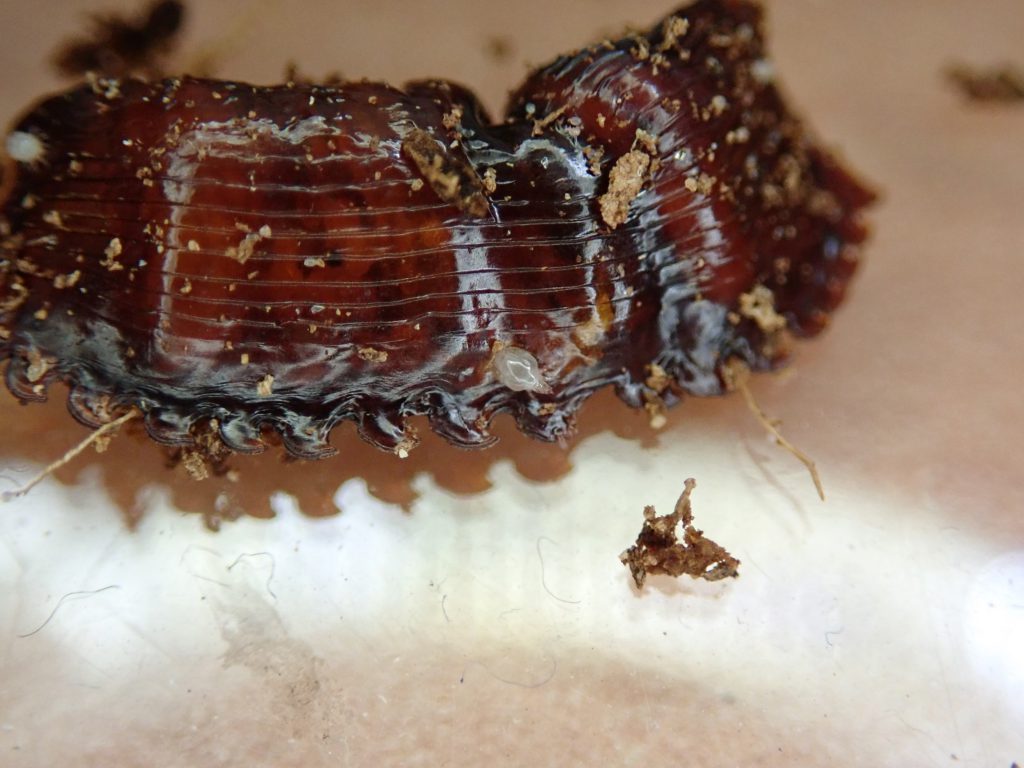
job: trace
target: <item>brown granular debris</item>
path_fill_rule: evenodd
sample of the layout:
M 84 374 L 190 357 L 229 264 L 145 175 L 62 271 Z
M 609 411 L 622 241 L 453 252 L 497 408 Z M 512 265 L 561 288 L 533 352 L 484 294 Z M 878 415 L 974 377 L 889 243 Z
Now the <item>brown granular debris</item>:
M 676 16 L 672 16 L 665 21 L 663 25 L 663 42 L 659 45 L 658 50 L 664 52 L 676 46 L 680 39 L 686 35 L 689 29 L 690 23 L 688 19 L 683 18 Z
M 225 254 L 227 257 L 235 260 L 242 264 L 246 263 L 255 253 L 255 247 L 264 240 L 272 236 L 272 232 L 269 226 L 264 225 L 256 232 L 247 232 L 237 246 L 231 246 L 226 249 Z
M 612 230 L 627 220 L 629 207 L 632 202 L 640 193 L 645 182 L 654 168 L 652 157 L 656 152 L 656 142 L 653 137 L 638 129 L 633 147 L 630 151 L 619 157 L 609 174 L 609 183 L 608 190 L 598 201 L 602 218 Z
M 362 347 L 357 350 L 358 357 L 367 362 L 382 363 L 386 362 L 388 358 L 388 354 L 385 350 L 380 350 L 370 347 Z
M 123 265 L 117 261 L 118 257 L 123 253 L 123 248 L 120 238 L 114 237 L 109 242 L 104 251 L 105 258 L 100 261 L 100 265 L 112 272 L 124 269 Z
M 545 129 L 561 117 L 568 109 L 568 105 L 564 105 L 549 113 L 539 120 L 535 120 L 532 132 L 533 137 L 542 135 Z
M 653 390 L 660 394 L 664 392 L 671 385 L 672 379 L 662 366 L 656 363 L 652 363 L 645 367 L 646 376 L 645 384 Z
M 53 282 L 54 287 L 58 289 L 63 289 L 72 287 L 76 285 L 82 274 L 80 270 L 76 270 L 68 274 L 59 274 L 54 277 Z
M 485 171 L 482 177 L 483 189 L 486 194 L 491 195 L 497 190 L 497 177 L 495 168 L 489 166 Z
M 416 432 L 413 428 L 408 428 L 404 437 L 395 447 L 394 452 L 397 457 L 401 459 L 407 458 L 412 450 L 417 447 L 420 441 Z
M 273 391 L 274 376 L 270 374 L 266 374 L 257 384 L 257 394 L 261 397 L 268 397 L 272 395 Z
M 664 400 L 660 395 L 650 392 L 643 393 L 644 404 L 644 408 L 648 416 L 650 427 L 655 430 L 661 430 L 667 425 L 668 408 Z
M 648 574 L 663 574 L 675 577 L 688 575 L 695 579 L 714 581 L 737 577 L 740 561 L 717 543 L 705 537 L 702 531 L 692 527 L 693 518 L 690 497 L 697 483 L 691 478 L 684 481 L 684 489 L 672 513 L 658 517 L 654 506 L 646 506 L 644 510 L 644 524 L 635 544 L 620 555 L 621 562 L 629 568 L 637 588 L 642 588 Z M 678 539 L 677 526 L 682 523 L 682 543 Z
M 588 169 L 593 176 L 598 177 L 601 175 L 601 164 L 605 151 L 603 147 L 590 147 L 588 146 L 583 148 L 583 153 L 588 162 Z
M 28 297 L 28 290 L 24 285 L 20 277 L 14 276 L 6 287 L 10 295 L 6 298 L 0 298 L 0 314 L 12 314 L 24 304 Z M 6 277 L 1 272 L 0 279 Z
M 657 139 L 649 133 L 641 129 L 637 129 L 635 133 L 634 149 L 637 145 L 654 158 L 657 154 Z
M 650 426 L 656 430 L 662 429 L 667 423 L 668 408 L 662 396 L 671 387 L 672 379 L 662 367 L 654 362 L 646 366 L 646 375 L 645 383 L 649 390 L 644 392 L 644 408 L 648 415 Z
M 53 367 L 58 361 L 51 357 L 44 357 L 36 348 L 30 348 L 27 353 L 29 364 L 26 370 L 26 377 L 30 383 L 35 383 L 41 380 Z
M 406 136 L 402 143 L 402 151 L 411 160 L 440 199 L 473 216 L 484 217 L 489 213 L 489 205 L 483 192 L 484 183 L 469 163 L 453 155 L 428 132 L 415 127 Z
M 442 123 L 447 129 L 454 130 L 460 126 L 463 115 L 463 111 L 462 107 L 458 105 L 454 105 L 451 109 L 451 111 L 443 115 L 442 119 Z
M 698 192 L 703 195 L 709 195 L 713 190 L 717 179 L 703 172 L 696 177 L 687 177 L 683 183 L 685 188 L 689 191 L 694 192 Z M 768 187 L 771 185 L 764 185 Z
M 180 462 L 189 476 L 196 481 L 207 479 L 210 475 L 207 464 L 200 452 L 192 449 L 184 449 L 181 454 Z
M 739 298 L 739 314 L 743 317 L 753 320 L 765 334 L 772 334 L 787 328 L 787 319 L 777 312 L 774 305 L 774 295 L 770 289 L 763 285 L 757 285 L 748 292 L 741 294 Z
M 981 69 L 962 64 L 948 66 L 945 72 L 947 79 L 963 93 L 970 101 L 985 102 L 1004 102 L 1008 103 L 1024 101 L 1024 71 L 1017 67 L 1006 65 L 985 69 Z
M 217 420 L 213 420 L 204 428 L 196 431 L 193 435 L 195 442 L 193 446 L 184 447 L 171 454 L 170 461 L 171 466 L 180 463 L 191 478 L 197 481 L 205 480 L 212 475 L 222 476 L 228 472 L 226 461 L 233 453 L 219 438 L 219 429 Z

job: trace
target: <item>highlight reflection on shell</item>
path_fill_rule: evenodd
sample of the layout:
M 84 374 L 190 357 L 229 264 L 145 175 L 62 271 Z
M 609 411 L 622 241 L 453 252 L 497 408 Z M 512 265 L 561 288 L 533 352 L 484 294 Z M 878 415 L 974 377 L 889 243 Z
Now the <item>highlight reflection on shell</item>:
M 723 364 L 735 358 L 760 371 L 783 361 L 785 334 L 817 334 L 843 296 L 865 234 L 858 212 L 872 197 L 816 146 L 782 102 L 765 63 L 758 6 L 744 0 L 700 0 L 642 34 L 584 49 L 535 72 L 512 97 L 506 120 L 494 123 L 471 94 L 452 83 L 424 80 L 399 89 L 380 83 L 266 87 L 188 78 L 156 82 L 100 80 L 47 100 L 21 121 L 6 140 L 15 176 L 0 219 L 0 359 L 9 358 L 7 385 L 22 400 L 42 400 L 51 380 L 68 382 L 72 413 L 95 426 L 132 404 L 144 412 L 148 433 L 164 444 L 187 444 L 212 424 L 233 451 L 259 451 L 263 427 L 276 429 L 291 453 L 307 458 L 328 454 L 328 434 L 339 421 L 354 420 L 365 440 L 401 455 L 416 443 L 405 417 L 425 413 L 434 430 L 459 446 L 487 446 L 492 416 L 511 411 L 523 432 L 550 441 L 569 433 L 582 400 L 609 383 L 630 405 L 663 408 L 684 392 L 706 396 L 724 391 Z

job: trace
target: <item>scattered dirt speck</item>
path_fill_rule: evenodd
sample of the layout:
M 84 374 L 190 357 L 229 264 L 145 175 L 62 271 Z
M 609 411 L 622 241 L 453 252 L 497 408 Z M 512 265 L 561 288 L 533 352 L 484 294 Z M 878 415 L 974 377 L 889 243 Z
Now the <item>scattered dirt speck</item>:
M 675 577 L 688 575 L 695 579 L 714 581 L 737 577 L 740 562 L 723 547 L 704 536 L 703 532 L 693 527 L 693 517 L 690 498 L 696 483 L 694 479 L 686 479 L 684 489 L 672 513 L 659 517 L 652 505 L 644 508 L 644 524 L 635 544 L 620 555 L 621 562 L 628 567 L 637 587 L 642 588 L 648 574 L 663 574 Z M 682 525 L 682 541 L 677 532 L 677 527 Z
M 382 363 L 387 361 L 388 357 L 388 353 L 384 350 L 380 350 L 370 347 L 362 347 L 357 350 L 358 357 L 367 362 Z

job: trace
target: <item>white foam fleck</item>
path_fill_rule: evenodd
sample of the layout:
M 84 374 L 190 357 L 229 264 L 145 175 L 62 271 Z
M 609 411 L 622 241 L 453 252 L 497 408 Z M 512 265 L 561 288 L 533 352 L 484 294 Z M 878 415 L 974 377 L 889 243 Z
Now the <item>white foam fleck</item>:
M 6 153 L 14 160 L 21 163 L 33 164 L 41 161 L 45 153 L 45 146 L 41 139 L 32 133 L 21 131 L 12 131 L 6 138 Z

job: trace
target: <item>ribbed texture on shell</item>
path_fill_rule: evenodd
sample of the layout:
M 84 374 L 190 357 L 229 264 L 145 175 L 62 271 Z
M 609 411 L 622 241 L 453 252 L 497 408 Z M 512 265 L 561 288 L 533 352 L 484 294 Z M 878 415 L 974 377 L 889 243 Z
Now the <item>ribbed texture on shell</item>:
M 186 444 L 211 419 L 234 451 L 259 451 L 264 425 L 279 432 L 289 452 L 312 459 L 326 454 L 328 433 L 339 421 L 354 421 L 365 440 L 399 454 L 416 444 L 404 417 L 426 413 L 433 429 L 460 446 L 486 446 L 493 414 L 511 411 L 524 432 L 550 441 L 568 433 L 581 401 L 609 383 L 632 405 L 675 401 L 675 387 L 700 395 L 721 392 L 720 365 L 731 356 L 763 370 L 781 359 L 770 330 L 741 303 L 757 287 L 767 288 L 793 331 L 814 334 L 841 299 L 864 233 L 856 213 L 871 197 L 812 145 L 766 78 L 757 11 L 752 5 L 718 0 L 695 4 L 643 36 L 586 49 L 534 74 L 512 99 L 508 121 L 492 125 L 469 93 L 445 82 L 423 82 L 400 90 L 374 83 L 266 88 L 202 80 L 100 82 L 48 100 L 15 128 L 42 141 L 44 157 L 17 165 L 14 189 L 6 202 L 0 313 L 8 386 L 22 400 L 44 397 L 46 383 L 58 377 L 72 384 L 71 411 L 86 424 L 102 424 L 117 407 L 137 405 L 154 440 Z M 647 174 L 620 222 L 609 221 L 601 206 L 614 166 L 637 151 Z M 503 386 L 493 356 L 507 346 L 526 352 L 543 379 L 533 392 Z M 676 381 L 670 388 L 651 377 L 661 369 Z

